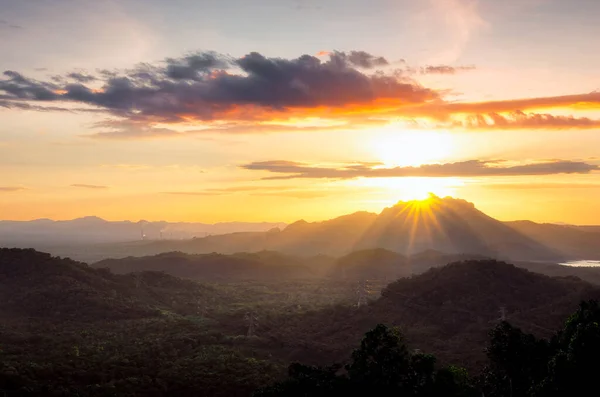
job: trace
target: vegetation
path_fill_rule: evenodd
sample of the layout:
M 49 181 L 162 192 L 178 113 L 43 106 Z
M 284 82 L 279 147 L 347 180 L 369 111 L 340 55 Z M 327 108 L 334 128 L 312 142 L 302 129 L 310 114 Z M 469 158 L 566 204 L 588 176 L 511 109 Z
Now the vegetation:
M 596 394 L 595 375 L 600 367 L 597 358 L 600 353 L 600 308 L 597 301 L 582 302 L 579 308 L 567 321 L 564 328 L 554 334 L 550 340 L 536 338 L 503 321 L 490 332 L 490 340 L 487 350 L 488 364 L 480 375 L 471 378 L 464 368 L 453 366 L 437 369 L 435 356 L 409 350 L 398 328 L 389 328 L 380 324 L 366 334 L 359 348 L 353 352 L 351 362 L 344 367 L 338 364 L 322 367 L 315 367 L 293 364 L 289 368 L 288 379 L 263 389 L 254 395 L 261 397 L 353 395 L 402 396 L 427 396 L 462 397 L 482 395 L 500 397 L 554 397 L 570 395 L 584 396 Z
M 248 396 L 255 392 L 259 396 L 318 396 L 356 393 L 382 395 L 443 396 L 518 396 L 584 395 L 597 369 L 594 359 L 600 352 L 600 310 L 594 300 L 600 298 L 599 288 L 575 278 L 554 278 L 532 273 L 505 263 L 490 260 L 457 262 L 387 284 L 370 279 L 369 304 L 357 309 L 357 279 L 332 277 L 261 279 L 213 279 L 202 282 L 183 280 L 158 271 L 120 274 L 31 250 L 0 249 L 0 391 L 8 396 L 50 395 L 63 396 Z M 380 251 L 366 251 L 337 262 L 333 266 L 346 264 L 360 274 L 361 267 L 377 258 L 390 259 L 377 269 L 391 268 L 396 257 Z M 283 256 L 266 252 L 257 254 L 235 254 L 242 261 L 279 261 Z M 581 300 L 586 301 L 558 332 L 553 332 Z

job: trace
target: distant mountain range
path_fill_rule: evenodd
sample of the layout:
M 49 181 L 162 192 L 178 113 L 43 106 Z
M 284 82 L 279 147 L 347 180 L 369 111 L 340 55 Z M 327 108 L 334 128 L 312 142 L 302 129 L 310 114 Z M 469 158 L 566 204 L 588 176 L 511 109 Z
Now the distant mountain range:
M 174 228 L 182 224 L 148 223 L 144 225 L 147 240 L 140 239 L 141 223 L 108 222 L 95 218 L 87 218 L 73 221 L 74 228 L 64 227 L 71 232 L 80 230 L 81 235 L 74 238 L 70 247 L 61 249 L 49 246 L 47 241 L 40 247 L 56 255 L 67 256 L 87 262 L 93 262 L 107 258 L 121 258 L 129 256 L 146 256 L 175 251 L 192 254 L 277 251 L 283 254 L 305 256 L 326 255 L 339 257 L 355 251 L 381 248 L 408 256 L 428 250 L 435 250 L 449 255 L 462 254 L 476 255 L 505 260 L 557 262 L 582 259 L 591 260 L 600 259 L 600 227 L 533 223 L 529 221 L 501 222 L 476 209 L 473 204 L 461 199 L 432 197 L 428 200 L 403 202 L 383 210 L 380 214 L 360 212 L 321 222 L 308 222 L 301 220 L 286 226 L 279 224 L 222 224 L 227 226 L 208 225 L 219 231 L 206 236 L 196 232 L 196 238 L 180 240 L 170 240 L 162 239 L 149 239 L 151 229 L 155 235 L 165 228 Z M 128 230 L 130 241 L 90 246 L 76 246 L 86 233 L 91 233 L 95 229 L 116 241 L 127 234 L 111 234 L 110 230 Z M 20 225 L 13 226 L 0 222 L 0 236 L 5 242 L 11 233 L 18 234 Z M 52 223 L 57 237 L 60 233 L 60 223 Z M 237 231 L 226 233 L 228 227 Z M 42 225 L 51 221 L 36 221 Z M 260 230 L 249 231 L 241 228 Z
M 142 220 L 137 222 L 125 221 L 109 221 L 94 216 L 90 216 L 71 220 L 57 221 L 46 219 L 39 219 L 31 221 L 0 221 L 0 242 L 29 247 L 31 244 L 56 245 L 89 244 L 123 242 L 147 240 L 163 240 L 184 239 L 239 232 L 258 232 L 285 227 L 286 223 L 267 223 L 227 222 L 214 224 L 158 221 L 152 222 Z

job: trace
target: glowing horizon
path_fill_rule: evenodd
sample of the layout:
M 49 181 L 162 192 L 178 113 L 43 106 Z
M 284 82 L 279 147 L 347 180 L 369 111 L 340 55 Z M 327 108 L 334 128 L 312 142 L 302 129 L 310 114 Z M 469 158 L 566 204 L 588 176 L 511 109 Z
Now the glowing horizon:
M 258 7 L 236 0 L 207 5 L 187 4 L 184 10 L 169 3 L 147 2 L 142 13 L 136 0 L 74 4 L 61 1 L 28 5 L 15 2 L 3 6 L 0 48 L 5 55 L 0 60 L 0 219 L 27 220 L 43 218 L 66 219 L 95 215 L 111 220 L 138 219 L 205 222 L 322 220 L 361 210 L 377 212 L 399 200 L 424 199 L 428 193 L 463 198 L 496 219 L 600 225 L 600 159 L 596 151 L 600 144 L 600 55 L 593 51 L 600 28 L 592 16 L 600 13 L 600 2 L 577 7 L 555 0 L 516 3 L 485 0 L 433 0 L 421 2 L 376 0 L 373 6 L 336 0 L 323 4 L 265 1 Z M 554 28 L 558 22 L 569 29 L 559 32 Z M 526 46 L 516 38 L 530 37 Z

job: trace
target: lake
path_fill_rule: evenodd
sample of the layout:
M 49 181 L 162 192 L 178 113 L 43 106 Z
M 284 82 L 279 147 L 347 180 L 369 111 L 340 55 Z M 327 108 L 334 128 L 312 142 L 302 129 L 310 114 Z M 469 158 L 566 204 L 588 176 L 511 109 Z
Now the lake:
M 562 263 L 560 263 L 561 265 L 579 267 L 600 267 L 600 261 L 596 260 L 580 260 L 578 261 L 573 261 Z

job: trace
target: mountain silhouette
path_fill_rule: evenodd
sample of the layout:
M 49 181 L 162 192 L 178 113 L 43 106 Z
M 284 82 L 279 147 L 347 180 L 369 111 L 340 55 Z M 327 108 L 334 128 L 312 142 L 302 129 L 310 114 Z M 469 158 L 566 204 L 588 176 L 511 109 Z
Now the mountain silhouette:
M 564 262 L 569 260 L 600 259 L 600 231 L 594 227 L 534 223 L 529 221 L 501 222 L 481 212 L 471 202 L 449 197 L 442 198 L 432 195 L 427 200 L 400 202 L 378 214 L 362 211 L 319 222 L 298 221 L 288 225 L 231 223 L 210 225 L 215 234 L 196 233 L 194 238 L 168 239 L 156 238 L 160 230 L 194 230 L 202 224 L 170 224 L 158 222 L 143 224 L 145 239 L 140 238 L 141 225 L 129 222 L 106 222 L 101 234 L 114 239 L 121 238 L 120 231 L 126 230 L 130 240 L 99 244 L 81 244 L 84 240 L 98 237 L 93 228 L 87 228 L 67 246 L 51 246 L 45 243 L 40 248 L 55 255 L 66 256 L 90 263 L 109 258 L 124 258 L 130 256 L 150 256 L 168 252 L 196 254 L 276 251 L 287 255 L 304 256 L 324 255 L 338 257 L 360 250 L 386 249 L 409 257 L 430 250 L 449 255 L 469 254 L 469 258 L 491 258 L 514 261 Z M 3 223 L 7 230 L 20 230 L 7 223 Z M 100 224 L 103 220 L 93 219 L 92 223 Z M 0 238 L 4 235 L 0 221 Z M 58 226 L 50 221 L 53 228 Z M 78 229 L 70 229 L 70 233 Z
M 247 232 L 218 235 L 182 241 L 165 241 L 130 244 L 126 247 L 130 256 L 153 255 L 168 251 L 179 251 L 187 253 L 206 253 L 217 252 L 227 254 L 239 252 L 275 251 L 295 255 L 319 255 L 342 256 L 358 250 L 382 248 L 408 256 L 428 250 L 434 250 L 449 254 L 470 254 L 501 259 L 524 260 L 559 261 L 566 259 L 564 253 L 540 242 L 524 233 L 477 210 L 473 204 L 463 200 L 448 197 L 442 198 L 432 195 L 428 200 L 401 202 L 378 213 L 359 212 L 320 222 L 307 222 L 303 220 L 291 224 L 282 230 L 274 229 L 267 232 Z

